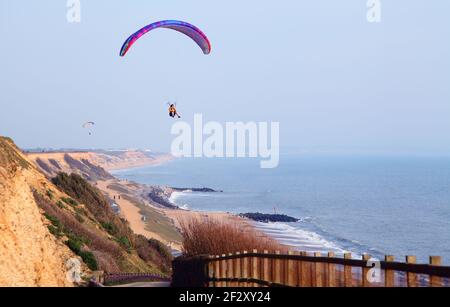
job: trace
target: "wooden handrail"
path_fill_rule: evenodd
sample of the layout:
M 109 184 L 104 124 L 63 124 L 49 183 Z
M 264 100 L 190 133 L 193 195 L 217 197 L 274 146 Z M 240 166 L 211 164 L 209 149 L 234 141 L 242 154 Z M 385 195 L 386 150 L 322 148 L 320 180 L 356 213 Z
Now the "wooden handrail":
M 315 262 L 333 264 L 344 265 L 354 267 L 367 268 L 368 260 L 353 259 L 349 259 L 334 257 L 320 257 L 289 254 L 274 254 L 252 253 L 243 254 L 223 255 L 216 258 L 209 258 L 209 261 L 227 260 L 241 258 L 251 258 L 256 257 L 260 258 L 275 259 L 293 260 L 309 262 Z M 450 267 L 448 266 L 433 265 L 427 264 L 408 263 L 379 260 L 380 269 L 398 271 L 400 272 L 429 275 L 446 278 L 450 278 Z

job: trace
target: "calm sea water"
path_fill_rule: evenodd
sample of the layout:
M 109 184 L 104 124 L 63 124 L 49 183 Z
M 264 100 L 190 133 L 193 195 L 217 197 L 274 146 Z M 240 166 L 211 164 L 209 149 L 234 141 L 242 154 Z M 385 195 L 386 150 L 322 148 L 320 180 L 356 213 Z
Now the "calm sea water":
M 119 171 L 115 172 L 116 176 L 141 183 L 179 187 L 208 187 L 224 191 L 224 193 L 176 193 L 172 199 L 178 205 L 189 209 L 238 213 L 248 212 L 281 213 L 301 218 L 299 223 L 273 223 L 269 224 L 255 223 L 257 227 L 285 242 L 302 250 L 313 251 L 349 251 L 359 254 L 367 252 L 376 257 L 391 253 L 401 260 L 406 255 L 416 255 L 420 261 L 427 261 L 429 255 L 441 255 L 445 264 L 450 264 L 450 158 L 372 157 L 316 156 L 282 155 L 280 166 L 275 169 L 259 169 L 259 161 L 248 159 L 180 159 L 161 166 Z

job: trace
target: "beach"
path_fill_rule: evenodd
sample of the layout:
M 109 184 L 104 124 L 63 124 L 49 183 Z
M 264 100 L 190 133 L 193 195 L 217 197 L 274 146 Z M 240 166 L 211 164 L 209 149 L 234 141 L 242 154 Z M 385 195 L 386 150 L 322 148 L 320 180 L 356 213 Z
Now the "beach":
M 172 250 L 182 252 L 182 241 L 180 233 L 180 224 L 184 221 L 188 222 L 194 219 L 211 219 L 221 223 L 230 223 L 237 225 L 244 230 L 252 229 L 256 229 L 250 221 L 230 213 L 222 212 L 208 212 L 182 209 L 180 208 L 168 208 L 149 199 L 145 194 L 152 193 L 154 187 L 150 187 L 146 185 L 123 180 L 115 179 L 98 181 L 94 184 L 120 208 L 120 215 L 124 217 L 129 223 L 131 228 L 136 234 L 140 234 L 150 239 L 155 239 L 160 241 L 169 246 Z M 173 193 L 178 193 L 169 188 L 162 187 L 162 192 L 165 196 L 167 202 L 171 202 L 171 197 Z

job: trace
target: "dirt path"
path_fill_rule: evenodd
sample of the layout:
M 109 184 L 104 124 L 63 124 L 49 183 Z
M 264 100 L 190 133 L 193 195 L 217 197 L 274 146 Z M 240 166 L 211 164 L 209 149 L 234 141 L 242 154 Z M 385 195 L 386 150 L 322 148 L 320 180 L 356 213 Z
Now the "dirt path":
M 122 216 L 130 223 L 131 228 L 136 234 L 140 234 L 148 238 L 156 239 L 167 244 L 168 243 L 161 236 L 156 233 L 150 231 L 145 228 L 145 223 L 142 219 L 142 215 L 139 213 L 140 209 L 130 202 L 122 197 L 121 196 L 119 200 L 118 196 L 121 194 L 116 191 L 109 189 L 108 187 L 113 181 L 97 181 L 97 187 L 108 195 L 112 200 L 116 195 L 115 201 L 120 208 Z

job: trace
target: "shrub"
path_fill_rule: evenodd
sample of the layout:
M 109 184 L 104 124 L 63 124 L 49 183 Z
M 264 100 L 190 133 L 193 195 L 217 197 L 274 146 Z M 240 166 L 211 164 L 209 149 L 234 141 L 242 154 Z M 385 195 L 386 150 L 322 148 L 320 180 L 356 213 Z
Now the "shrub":
M 129 251 L 130 251 L 132 247 L 130 242 L 128 238 L 126 237 L 119 237 L 118 239 L 117 237 L 117 242 L 124 247 Z
M 85 222 L 84 218 L 78 213 L 76 213 L 75 217 L 78 222 L 83 223 Z
M 60 200 L 58 200 L 56 204 L 59 208 L 64 209 L 65 209 L 65 207 L 64 203 Z
M 204 219 L 200 218 L 192 218 L 194 219 L 181 221 L 180 226 L 181 226 L 183 241 L 183 253 L 188 256 L 199 255 L 215 255 L 233 253 L 240 251 L 251 251 L 255 249 L 262 251 L 264 250 L 273 251 L 286 251 L 286 248 L 274 240 L 253 229 L 248 229 L 238 224 L 220 221 L 209 218 Z
M 74 239 L 72 238 L 70 238 L 67 242 L 66 240 L 66 245 L 76 254 L 78 255 L 81 252 L 82 242 Z
M 54 192 L 52 190 L 48 189 L 46 192 L 47 197 L 52 200 L 54 196 Z
M 74 206 L 78 206 L 78 202 L 77 202 L 71 198 L 65 197 L 61 198 L 61 200 L 67 204 L 76 207 Z
M 57 228 L 61 228 L 62 226 L 59 220 L 55 217 L 49 214 L 45 213 L 44 212 L 44 216 L 51 222 L 53 226 Z
M 52 225 L 49 225 L 48 228 L 49 232 L 58 238 L 60 238 L 63 234 L 60 229 Z
M 102 222 L 101 225 L 110 235 L 116 235 L 118 231 L 116 226 L 109 222 Z
M 90 270 L 94 271 L 98 270 L 98 263 L 93 253 L 88 251 L 80 251 L 78 255 L 82 258 L 84 263 L 88 266 Z

